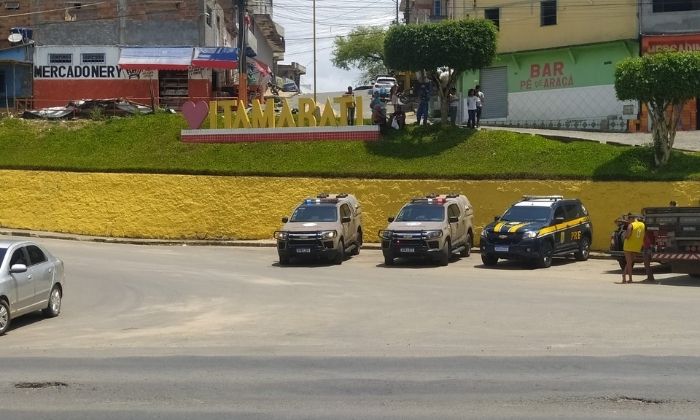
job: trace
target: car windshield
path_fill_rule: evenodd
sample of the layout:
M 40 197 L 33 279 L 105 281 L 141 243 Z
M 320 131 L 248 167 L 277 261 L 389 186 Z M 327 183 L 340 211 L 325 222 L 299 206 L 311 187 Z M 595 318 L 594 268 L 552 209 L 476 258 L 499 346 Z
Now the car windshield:
M 426 204 L 412 204 L 404 207 L 395 220 L 399 222 L 424 221 L 431 222 L 439 222 L 444 220 L 445 214 L 445 209 L 443 206 Z
M 500 221 L 507 222 L 507 221 L 522 222 L 546 222 L 549 218 L 551 211 L 550 207 L 524 206 L 512 206 L 500 219 Z
M 290 220 L 292 222 L 336 222 L 338 219 L 338 214 L 336 206 L 332 205 L 302 205 L 295 210 Z

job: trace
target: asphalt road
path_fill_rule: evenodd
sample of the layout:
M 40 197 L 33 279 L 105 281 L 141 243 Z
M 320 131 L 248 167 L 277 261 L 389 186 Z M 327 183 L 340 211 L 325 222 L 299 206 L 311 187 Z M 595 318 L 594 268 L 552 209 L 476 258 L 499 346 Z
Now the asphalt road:
M 507 262 L 494 269 L 483 268 L 477 254 L 442 267 L 418 264 L 384 268 L 380 252 L 367 250 L 339 266 L 278 266 L 274 249 L 144 246 L 41 240 L 66 263 L 67 283 L 62 316 L 51 320 L 32 315 L 15 321 L 13 328 L 0 341 L 0 403 L 2 419 L 68 419 L 353 418 L 485 418 L 695 418 L 700 412 L 700 325 L 700 282 L 681 275 L 657 272 L 661 284 L 619 284 L 620 274 L 615 261 L 593 260 L 583 263 L 562 259 L 546 270 L 525 269 Z

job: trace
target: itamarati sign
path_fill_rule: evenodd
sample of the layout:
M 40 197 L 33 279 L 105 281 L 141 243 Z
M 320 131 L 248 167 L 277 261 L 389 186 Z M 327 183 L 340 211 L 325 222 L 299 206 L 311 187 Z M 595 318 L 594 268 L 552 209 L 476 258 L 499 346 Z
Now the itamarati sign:
M 276 112 L 274 99 L 267 99 L 264 104 L 257 100 L 253 100 L 251 108 L 246 109 L 242 101 L 226 100 L 193 103 L 189 101 L 183 105 L 182 111 L 191 129 L 181 131 L 182 142 L 219 143 L 286 141 L 375 141 L 379 139 L 379 129 L 376 125 L 364 126 L 364 110 L 362 97 L 354 97 L 349 95 L 325 100 L 326 104 L 317 111 L 317 105 L 312 98 L 298 98 L 298 109 L 295 115 L 286 99 L 282 99 L 279 113 Z M 355 125 L 348 125 L 348 113 L 353 106 L 355 111 Z M 209 129 L 199 128 L 208 120 Z M 334 110 L 334 103 L 339 105 L 339 115 Z

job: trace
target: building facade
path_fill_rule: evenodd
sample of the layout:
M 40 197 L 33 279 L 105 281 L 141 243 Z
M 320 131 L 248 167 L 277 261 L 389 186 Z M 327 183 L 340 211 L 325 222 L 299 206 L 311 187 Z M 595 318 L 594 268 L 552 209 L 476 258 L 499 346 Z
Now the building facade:
M 482 118 L 492 124 L 517 126 L 622 131 L 628 130 L 628 121 L 637 118 L 638 106 L 634 101 L 618 101 L 614 88 L 614 71 L 616 63 L 625 58 L 639 56 L 637 5 L 634 1 L 604 0 L 588 1 L 566 0 L 506 2 L 495 0 L 404 0 L 402 4 L 405 18 L 408 7 L 409 22 L 436 21 L 444 19 L 476 18 L 492 20 L 498 28 L 497 58 L 490 67 L 463 76 L 459 88 L 464 94 L 479 83 L 486 97 Z
M 236 10 L 232 1 L 210 0 L 183 0 L 161 1 L 139 0 L 117 0 L 106 2 L 65 2 L 61 0 L 20 0 L 0 2 L 0 30 L 8 34 L 8 38 L 0 37 L 0 45 L 34 44 L 32 98 L 34 108 L 63 105 L 72 100 L 121 97 L 149 104 L 155 99 L 156 104 L 178 108 L 186 100 L 204 100 L 216 97 L 237 95 L 237 80 L 230 62 L 223 66 L 205 64 L 203 68 L 190 64 L 200 54 L 228 59 L 236 54 L 237 36 L 245 34 L 251 47 L 246 52 L 250 58 L 248 75 L 256 81 L 250 84 L 258 91 L 268 78 L 276 61 L 284 57 L 284 29 L 272 21 L 271 8 L 263 10 Z M 238 13 L 246 14 L 246 30 L 238 32 L 236 24 Z M 199 60 L 205 63 L 213 63 L 217 60 Z M 271 25 L 274 33 L 265 29 Z
M 639 8 L 641 39 L 641 54 L 653 54 L 662 50 L 679 51 L 695 51 L 700 52 L 700 2 L 689 0 L 653 0 L 645 2 L 641 2 Z M 700 130 L 700 101 L 697 97 L 684 105 L 678 129 L 683 130 Z M 645 131 L 650 130 L 651 126 L 647 110 L 643 108 L 640 114 L 638 129 Z

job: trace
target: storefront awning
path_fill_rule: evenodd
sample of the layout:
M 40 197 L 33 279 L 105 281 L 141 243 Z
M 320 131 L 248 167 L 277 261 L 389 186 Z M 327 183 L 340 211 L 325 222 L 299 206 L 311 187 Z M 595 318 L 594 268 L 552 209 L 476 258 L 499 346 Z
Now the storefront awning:
M 187 70 L 192 64 L 193 47 L 174 47 L 140 48 L 136 47 L 134 48 L 120 48 L 119 66 L 124 69 L 131 70 Z
M 192 61 L 193 66 L 202 68 L 225 69 L 236 69 L 238 65 L 239 56 L 237 48 L 223 47 L 218 48 L 195 48 L 194 57 Z

